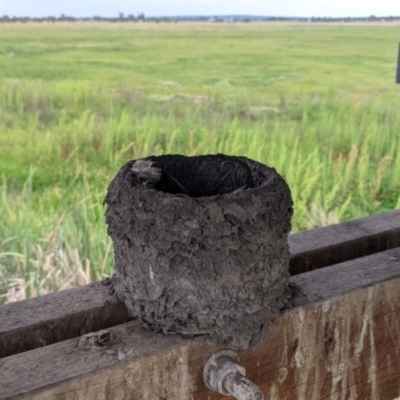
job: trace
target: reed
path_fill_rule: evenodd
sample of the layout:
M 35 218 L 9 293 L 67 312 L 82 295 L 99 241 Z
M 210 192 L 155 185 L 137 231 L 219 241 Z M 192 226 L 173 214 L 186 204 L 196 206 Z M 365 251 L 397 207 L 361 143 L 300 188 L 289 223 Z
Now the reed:
M 114 25 L 100 24 L 27 25 L 0 26 L 0 196 L 0 302 L 12 301 L 102 279 L 113 274 L 113 249 L 106 232 L 103 201 L 108 183 L 126 161 L 154 154 L 179 153 L 189 155 L 217 153 L 246 156 L 274 167 L 287 179 L 294 199 L 293 231 L 304 230 L 385 211 L 400 207 L 400 115 L 398 111 L 400 92 L 393 82 L 397 33 L 396 26 L 341 26 L 278 24 L 239 24 L 228 26 L 205 24 Z

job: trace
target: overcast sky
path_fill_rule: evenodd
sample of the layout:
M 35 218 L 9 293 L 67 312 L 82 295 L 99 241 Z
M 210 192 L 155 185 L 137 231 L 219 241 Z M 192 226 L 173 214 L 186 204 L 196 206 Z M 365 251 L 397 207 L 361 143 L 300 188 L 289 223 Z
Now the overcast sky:
M 99 15 L 104 16 L 117 16 L 119 12 L 136 15 L 143 12 L 148 16 L 204 15 L 217 15 L 238 14 L 272 16 L 321 16 L 343 17 L 352 16 L 371 16 L 400 15 L 400 0 L 305 0 L 301 1 L 297 0 L 70 0 L 66 1 L 52 0 L 0 0 L 0 15 L 19 16 L 46 16 L 51 15 L 58 16 L 62 13 L 72 16 L 78 17 Z

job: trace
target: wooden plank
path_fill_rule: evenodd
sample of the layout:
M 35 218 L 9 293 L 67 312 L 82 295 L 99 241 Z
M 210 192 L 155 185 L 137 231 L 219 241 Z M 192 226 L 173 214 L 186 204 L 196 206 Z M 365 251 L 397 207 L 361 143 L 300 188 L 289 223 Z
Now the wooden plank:
M 113 296 L 109 292 L 109 287 L 101 282 L 23 301 L 0 306 L 0 358 L 72 338 L 87 333 L 117 325 L 129 321 L 124 306 Z M 292 275 L 395 247 L 400 246 L 400 210 L 383 214 L 296 234 L 289 235 L 289 244 L 292 256 L 290 268 Z
M 0 306 L 0 358 L 72 338 L 87 333 L 117 325 L 129 321 L 124 306 L 114 296 L 109 293 L 109 288 L 101 282 L 63 291 L 44 296 Z M 363 256 L 395 247 L 400 246 L 400 209 L 387 213 L 314 230 L 295 234 L 289 236 L 289 246 L 292 254 L 290 265 L 292 275 Z
M 269 399 L 294 399 L 303 400 L 344 399 L 390 400 L 400 396 L 400 248 L 390 250 L 292 277 L 291 282 L 298 287 L 293 307 L 285 312 L 269 332 L 265 343 L 254 351 L 241 351 L 240 356 L 249 376 Z M 202 369 L 208 357 L 218 349 L 199 340 L 187 340 L 177 337 L 143 332 L 133 321 L 107 330 L 99 334 L 94 333 L 6 358 L 0 359 L 0 399 L 48 399 L 77 400 L 108 399 L 221 400 L 225 398 L 205 388 L 201 378 Z
M 291 235 L 289 238 L 289 245 L 292 256 L 290 263 L 290 269 L 291 275 L 295 275 L 316 269 L 365 256 L 400 246 L 400 209 L 386 213 L 372 216 Z
M 128 321 L 127 312 L 123 304 L 119 303 L 110 292 L 110 286 L 105 281 L 67 290 L 18 302 L 8 304 L 0 306 L 0 358 L 26 351 L 102 329 L 117 325 Z

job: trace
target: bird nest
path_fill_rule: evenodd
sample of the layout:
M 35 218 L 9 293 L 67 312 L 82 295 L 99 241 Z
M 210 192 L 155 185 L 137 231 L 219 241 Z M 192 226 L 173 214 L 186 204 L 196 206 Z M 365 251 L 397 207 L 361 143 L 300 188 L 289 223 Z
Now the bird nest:
M 131 161 L 123 166 L 111 183 L 105 201 L 107 205 L 106 220 L 115 251 L 115 287 L 117 295 L 124 301 L 131 316 L 140 320 L 144 328 L 169 334 L 179 334 L 192 337 L 203 336 L 212 343 L 225 343 L 238 348 L 254 348 L 264 339 L 267 328 L 273 323 L 288 300 L 289 254 L 287 240 L 292 212 L 292 201 L 290 191 L 285 181 L 274 169 L 246 158 L 215 155 L 188 157 L 177 155 L 167 155 Z

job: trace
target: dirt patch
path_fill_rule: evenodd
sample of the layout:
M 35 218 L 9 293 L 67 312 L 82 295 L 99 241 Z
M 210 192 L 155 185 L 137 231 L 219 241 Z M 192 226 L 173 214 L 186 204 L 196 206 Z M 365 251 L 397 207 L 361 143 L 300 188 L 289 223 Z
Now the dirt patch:
M 273 323 L 288 300 L 289 252 L 287 242 L 292 212 L 292 201 L 289 189 L 284 179 L 273 169 L 243 157 L 231 157 L 220 155 L 190 157 L 167 155 L 132 161 L 123 166 L 111 183 L 106 199 L 107 206 L 106 219 L 115 250 L 116 292 L 126 305 L 131 316 L 139 318 L 146 329 L 192 336 L 204 336 L 212 343 L 225 343 L 238 348 L 254 348 L 264 339 L 267 328 Z
M 188 95 L 189 94 L 175 93 L 177 94 L 169 95 L 154 95 L 150 96 L 151 99 L 157 102 L 162 103 L 168 102 L 177 103 L 189 102 L 197 104 L 201 104 L 210 102 L 211 101 L 211 97 L 210 96 Z

